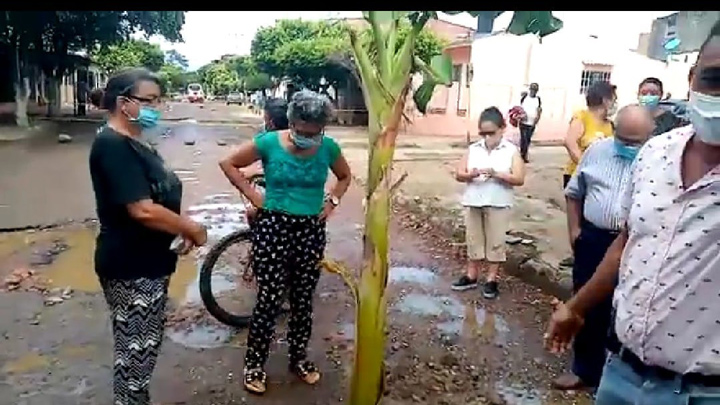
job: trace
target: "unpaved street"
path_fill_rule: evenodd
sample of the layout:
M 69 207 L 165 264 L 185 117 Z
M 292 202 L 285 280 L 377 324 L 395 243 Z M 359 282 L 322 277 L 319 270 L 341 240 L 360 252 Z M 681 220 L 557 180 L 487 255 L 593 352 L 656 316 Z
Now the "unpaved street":
M 390 326 L 387 349 L 388 388 L 386 404 L 521 404 L 526 405 L 588 403 L 584 394 L 562 394 L 548 390 L 550 380 L 562 369 L 564 361 L 548 354 L 541 347 L 542 331 L 549 312 L 550 297 L 509 276 L 504 279 L 499 300 L 488 304 L 476 290 L 456 295 L 448 286 L 462 270 L 446 249 L 394 222 L 392 233 L 392 268 L 390 278 Z M 108 404 L 112 398 L 110 390 L 112 345 L 106 308 L 92 269 L 93 222 L 73 224 L 42 231 L 0 233 L 0 280 L 21 269 L 33 269 L 35 280 L 24 280 L 17 291 L 0 291 L 0 330 L 4 337 L 0 344 L 0 405 Z M 319 386 L 307 387 L 287 373 L 282 320 L 267 370 L 271 383 L 266 397 L 251 397 L 240 388 L 245 334 L 216 324 L 200 308 L 197 286 L 197 264 L 194 257 L 182 259 L 171 285 L 171 323 L 153 382 L 154 400 L 166 404 L 311 404 L 326 405 L 344 403 L 352 354 L 354 309 L 346 288 L 336 276 L 324 274 L 316 295 L 315 329 L 309 353 L 325 373 Z M 87 172 L 87 154 L 96 126 L 89 124 L 63 124 L 76 139 L 69 145 L 57 145 L 54 136 L 33 138 L 26 141 L 0 143 L 0 229 L 59 222 L 63 218 L 81 219 L 94 217 L 94 205 Z M 239 224 L 217 214 L 209 204 L 225 203 L 233 210 L 241 210 L 238 197 L 217 168 L 217 161 L 235 144 L 249 138 L 260 119 L 244 114 L 239 124 L 216 126 L 173 122 L 166 137 L 158 137 L 158 148 L 185 184 L 184 208 L 206 219 L 215 238 Z M 361 249 L 361 189 L 353 186 L 329 224 L 328 255 L 358 269 Z M 205 114 L 195 105 L 174 106 L 171 114 L 197 116 Z M 358 150 L 344 145 L 356 172 L 364 171 Z M 187 139 L 195 139 L 195 145 L 184 145 Z M 229 111 L 222 105 L 216 111 Z

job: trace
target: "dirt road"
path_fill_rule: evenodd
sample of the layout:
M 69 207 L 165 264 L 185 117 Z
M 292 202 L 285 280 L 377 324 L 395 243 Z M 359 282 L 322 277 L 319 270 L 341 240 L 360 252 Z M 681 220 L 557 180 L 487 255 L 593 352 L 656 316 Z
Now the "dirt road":
M 387 404 L 571 404 L 588 400 L 582 395 L 563 396 L 548 390 L 550 379 L 561 369 L 565 362 L 547 354 L 541 347 L 542 329 L 548 314 L 550 298 L 508 276 L 503 282 L 500 299 L 491 303 L 481 300 L 478 290 L 459 295 L 450 291 L 449 285 L 461 271 L 461 264 L 450 259 L 448 254 L 395 223 L 392 230 L 392 260 L 387 358 L 389 371 Z M 111 402 L 111 339 L 106 309 L 92 270 L 93 227 L 91 223 L 66 226 L 46 231 L 0 233 L 0 272 L 3 277 L 20 268 L 33 268 L 39 278 L 35 285 L 47 282 L 46 295 L 23 289 L 0 292 L 0 329 L 4 338 L 0 344 L 0 405 L 103 404 Z M 300 384 L 286 372 L 284 329 L 282 321 L 268 367 L 270 386 L 268 395 L 260 399 L 246 395 L 240 384 L 245 333 L 221 327 L 203 315 L 170 327 L 152 386 L 154 399 L 165 404 L 283 404 L 287 403 L 328 405 L 342 403 L 347 389 L 352 350 L 354 308 L 345 287 L 336 276 L 323 274 L 316 297 L 315 329 L 309 352 L 324 372 L 324 380 L 314 389 Z M 52 222 L 64 217 L 81 218 L 93 216 L 93 203 L 87 176 L 87 148 L 92 139 L 92 126 L 77 132 L 72 145 L 58 145 L 53 139 L 39 139 L 0 146 L 0 163 L 12 162 L 18 170 L 13 178 L 0 169 L 0 190 L 11 190 L 0 198 L 12 201 L 12 216 L 0 211 L 0 225 Z M 229 149 L 216 141 L 231 145 L 251 136 L 251 129 L 180 124 L 173 127 L 167 138 L 160 138 L 158 148 L 185 183 L 184 208 L 193 212 L 202 212 L 213 223 L 207 203 L 222 200 L 231 204 L 239 201 L 215 164 Z M 361 251 L 361 191 L 354 186 L 329 224 L 328 255 L 358 269 Z M 195 259 L 189 257 L 181 262 L 170 286 L 173 314 L 191 314 L 198 305 Z M 215 238 L 228 230 L 220 226 L 212 228 Z M 184 145 L 184 140 L 195 139 L 195 145 Z

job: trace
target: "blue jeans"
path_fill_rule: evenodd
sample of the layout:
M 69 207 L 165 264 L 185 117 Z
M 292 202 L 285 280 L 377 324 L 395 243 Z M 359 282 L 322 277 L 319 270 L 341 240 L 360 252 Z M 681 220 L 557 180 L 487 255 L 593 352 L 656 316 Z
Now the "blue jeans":
M 720 405 L 720 387 L 708 387 L 700 385 L 682 383 L 680 376 L 673 380 L 662 379 L 651 375 L 643 377 L 635 372 L 630 365 L 624 362 L 615 354 L 610 354 L 606 362 L 596 396 L 595 405 Z

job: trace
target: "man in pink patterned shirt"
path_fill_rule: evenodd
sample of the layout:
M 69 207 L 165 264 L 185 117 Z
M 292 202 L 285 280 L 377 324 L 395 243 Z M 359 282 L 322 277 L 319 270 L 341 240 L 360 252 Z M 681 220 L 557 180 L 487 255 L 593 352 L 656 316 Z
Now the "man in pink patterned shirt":
M 621 202 L 626 225 L 607 253 L 592 279 L 566 304 L 560 304 L 553 315 L 546 338 L 552 351 L 563 352 L 580 327 L 587 311 L 612 293 L 615 279 L 620 278 L 614 295 L 616 344 L 607 347 L 610 352 L 597 393 L 597 405 L 651 405 L 720 404 L 720 297 L 720 149 L 720 22 L 717 22 L 701 49 L 696 68 L 691 81 L 691 93 L 688 105 L 692 124 L 652 138 L 640 151 L 633 167 L 631 181 Z

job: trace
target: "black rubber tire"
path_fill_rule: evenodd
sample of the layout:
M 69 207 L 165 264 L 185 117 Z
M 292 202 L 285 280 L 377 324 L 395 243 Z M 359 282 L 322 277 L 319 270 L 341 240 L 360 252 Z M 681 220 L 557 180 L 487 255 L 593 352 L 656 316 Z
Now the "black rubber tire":
M 208 312 L 220 322 L 226 325 L 237 328 L 244 328 L 248 326 L 251 319 L 252 314 L 234 314 L 230 313 L 220 306 L 213 295 L 211 284 L 213 270 L 220 256 L 231 246 L 237 243 L 249 241 L 251 234 L 251 229 L 242 229 L 234 232 L 226 236 L 216 243 L 209 251 L 204 259 L 200 270 L 199 281 L 199 289 L 201 298 Z M 264 175 L 254 175 L 249 181 L 256 186 L 265 187 Z
M 207 254 L 201 267 L 199 278 L 199 288 L 201 298 L 208 312 L 220 322 L 231 327 L 241 328 L 248 327 L 252 314 L 231 314 L 219 305 L 212 292 L 211 283 L 213 269 L 219 258 L 226 249 L 234 244 L 250 240 L 250 229 L 242 229 L 234 232 L 226 236 L 213 246 Z

